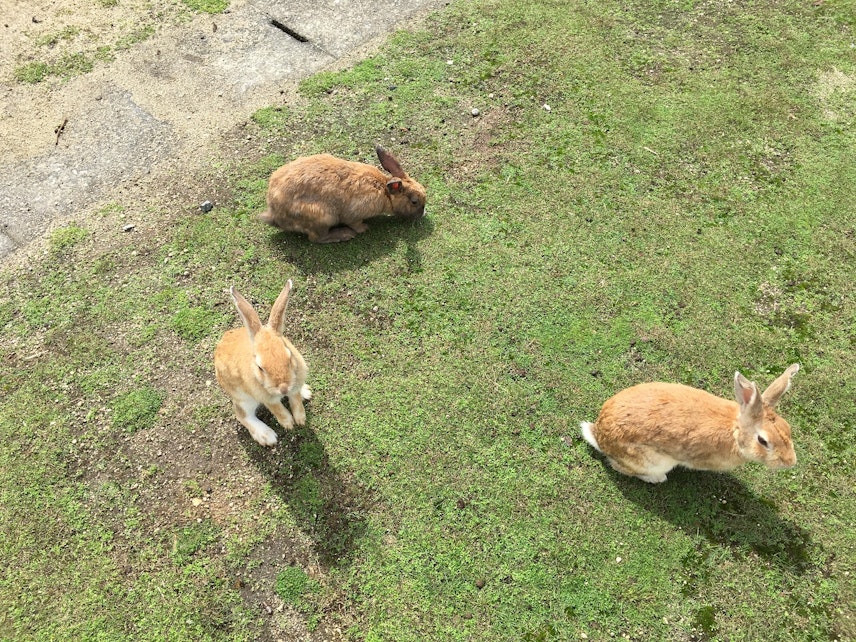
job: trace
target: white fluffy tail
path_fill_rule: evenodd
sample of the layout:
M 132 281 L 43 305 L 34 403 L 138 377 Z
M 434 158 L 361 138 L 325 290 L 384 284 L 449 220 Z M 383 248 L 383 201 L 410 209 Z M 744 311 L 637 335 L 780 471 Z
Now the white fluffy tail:
M 587 422 L 581 422 L 580 425 L 582 437 L 594 448 L 600 452 L 601 450 L 596 440 L 592 431 L 594 424 Z

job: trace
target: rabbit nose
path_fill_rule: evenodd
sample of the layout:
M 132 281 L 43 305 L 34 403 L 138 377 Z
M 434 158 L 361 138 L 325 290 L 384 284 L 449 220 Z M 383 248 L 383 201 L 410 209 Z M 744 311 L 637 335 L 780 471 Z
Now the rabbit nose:
M 278 385 L 278 390 L 281 395 L 286 395 L 289 389 L 289 385 L 284 383 L 279 386 Z

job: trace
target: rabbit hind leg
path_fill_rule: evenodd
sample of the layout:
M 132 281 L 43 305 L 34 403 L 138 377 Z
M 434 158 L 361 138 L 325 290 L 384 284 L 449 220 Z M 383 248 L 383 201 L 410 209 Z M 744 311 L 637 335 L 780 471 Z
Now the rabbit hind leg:
M 346 241 L 355 237 L 358 232 L 347 226 L 337 226 L 328 229 L 324 232 L 310 231 L 308 234 L 310 241 L 317 243 L 332 243 Z
M 277 442 L 277 437 L 275 432 L 255 415 L 259 403 L 250 397 L 233 398 L 233 403 L 236 417 L 240 423 L 246 427 L 255 441 L 264 446 L 274 446 Z
M 636 477 L 650 483 L 660 483 L 666 481 L 666 475 L 678 462 L 672 458 L 645 447 L 637 446 L 628 449 L 621 459 L 613 457 L 608 458 L 610 465 L 620 473 Z

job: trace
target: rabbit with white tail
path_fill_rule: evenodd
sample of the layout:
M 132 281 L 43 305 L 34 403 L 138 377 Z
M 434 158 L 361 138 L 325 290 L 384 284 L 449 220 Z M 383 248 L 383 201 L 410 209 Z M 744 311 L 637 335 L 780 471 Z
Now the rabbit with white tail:
M 306 385 L 307 367 L 301 354 L 284 335 L 284 318 L 292 283 L 290 279 L 272 306 L 268 323 L 264 326 L 251 304 L 232 286 L 229 291 L 245 327 L 226 331 L 215 349 L 214 358 L 216 377 L 221 386 L 233 401 L 236 419 L 247 428 L 254 439 L 263 446 L 274 446 L 277 442 L 277 434 L 254 414 L 261 404 L 269 409 L 284 428 L 289 429 L 295 424 L 304 425 L 306 417 L 303 401 L 311 399 L 311 389 Z M 281 401 L 284 396 L 288 398 L 291 413 Z
M 382 165 L 392 176 L 388 176 L 372 165 L 344 160 L 325 154 L 299 158 L 277 169 L 270 177 L 267 195 L 267 210 L 260 215 L 261 220 L 282 230 L 306 234 L 311 242 L 326 243 L 346 241 L 367 230 L 364 220 L 383 215 L 394 215 L 415 220 L 424 216 L 426 196 L 425 188 L 407 175 L 396 158 L 382 147 L 376 145 L 376 152 Z
M 605 402 L 595 423 L 581 422 L 582 437 L 593 447 L 606 455 L 611 466 L 619 472 L 653 483 L 663 482 L 671 469 L 678 465 L 693 469 L 720 471 L 731 470 L 748 461 L 762 462 L 772 469 L 792 467 L 796 462 L 790 425 L 775 412 L 775 406 L 790 386 L 791 378 L 799 369 L 799 364 L 792 364 L 762 394 L 755 384 L 736 371 L 734 378 L 736 403 L 685 385 L 669 383 L 645 383 L 623 390 Z

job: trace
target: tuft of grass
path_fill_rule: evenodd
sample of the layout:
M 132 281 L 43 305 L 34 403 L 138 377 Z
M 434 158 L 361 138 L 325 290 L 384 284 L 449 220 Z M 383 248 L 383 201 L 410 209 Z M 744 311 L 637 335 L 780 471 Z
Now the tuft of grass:
M 87 73 L 93 69 L 96 61 L 108 61 L 112 59 L 112 52 L 110 47 L 101 47 L 91 55 L 83 52 L 65 53 L 52 63 L 35 62 L 19 67 L 15 71 L 15 77 L 17 81 L 34 84 L 40 82 L 50 76 L 56 76 L 67 79 L 80 74 Z
M 70 77 L 91 71 L 94 67 L 95 61 L 95 57 L 82 52 L 64 54 L 59 58 L 57 62 L 50 66 L 50 74 L 66 78 Z
M 120 51 L 129 49 L 136 44 L 144 41 L 151 37 L 155 32 L 155 25 L 145 25 L 120 38 L 114 43 L 113 48 L 116 51 Z
M 217 541 L 219 529 L 212 522 L 205 521 L 200 523 L 194 524 L 178 529 L 173 537 L 172 548 L 172 555 L 177 564 L 183 566 L 189 564 L 195 556 L 211 544 Z
M 170 324 L 173 330 L 184 339 L 190 341 L 198 341 L 210 334 L 211 328 L 222 324 L 226 318 L 224 314 L 216 313 L 206 307 L 181 305 L 171 317 Z
M 159 411 L 163 402 L 163 395 L 155 389 L 150 387 L 144 387 L 138 390 L 133 390 L 118 396 L 111 402 L 112 418 L 112 424 L 116 429 L 131 433 L 150 428 L 154 425 Z
M 275 585 L 275 592 L 285 603 L 298 608 L 304 608 L 306 596 L 317 591 L 317 583 L 310 579 L 301 567 L 295 566 L 287 566 L 277 574 Z
M 221 13 L 229 7 L 229 0 L 182 0 L 183 3 L 191 9 L 195 11 L 211 14 Z
M 36 39 L 35 42 L 36 46 L 43 47 L 53 47 L 63 40 L 69 40 L 74 38 L 80 34 L 80 28 L 72 25 L 64 27 L 62 30 L 52 33 L 46 34 Z
M 49 244 L 50 248 L 53 253 L 61 253 L 85 240 L 89 235 L 89 231 L 85 228 L 75 223 L 64 227 L 55 229 L 50 235 Z
M 16 80 L 23 83 L 34 84 L 40 82 L 51 74 L 51 69 L 48 64 L 36 61 L 15 68 L 14 72 L 14 76 Z
M 260 109 L 253 113 L 251 117 L 253 121 L 263 128 L 270 129 L 278 128 L 289 121 L 289 111 L 283 107 L 266 107 Z
M 693 625 L 696 629 L 700 630 L 702 639 L 711 639 L 716 630 L 715 608 L 709 605 L 698 609 L 693 621 Z

